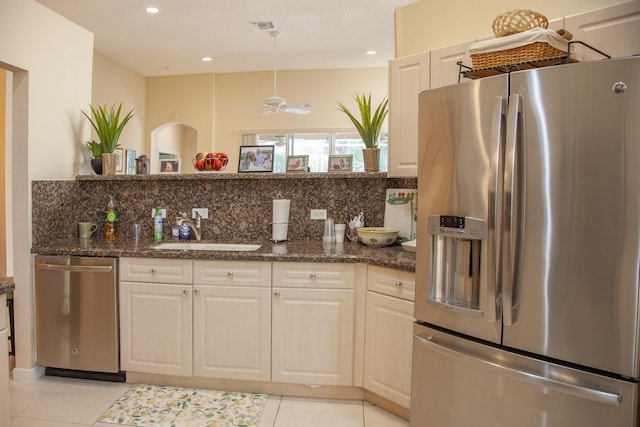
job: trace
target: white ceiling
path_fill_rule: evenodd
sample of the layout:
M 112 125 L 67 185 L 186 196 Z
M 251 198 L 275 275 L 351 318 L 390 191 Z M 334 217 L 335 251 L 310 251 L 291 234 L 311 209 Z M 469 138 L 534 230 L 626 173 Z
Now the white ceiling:
M 250 21 L 272 21 L 280 33 L 277 42 L 277 69 L 299 69 L 385 67 L 394 54 L 394 9 L 416 0 L 135 0 L 37 0 L 41 4 L 94 33 L 96 52 L 144 76 L 155 76 L 200 73 L 220 73 L 267 70 L 273 69 L 273 40 L 268 33 L 253 30 Z M 158 7 L 161 11 L 153 16 L 144 10 L 149 6 Z M 377 50 L 377 55 L 365 55 L 366 50 Z M 214 59 L 208 63 L 201 60 L 205 55 Z

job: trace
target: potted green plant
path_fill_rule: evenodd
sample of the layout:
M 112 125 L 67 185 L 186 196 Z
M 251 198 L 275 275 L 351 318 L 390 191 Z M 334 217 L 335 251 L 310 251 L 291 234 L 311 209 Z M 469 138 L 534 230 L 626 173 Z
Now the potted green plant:
M 360 121 L 342 103 L 338 102 L 339 110 L 345 113 L 354 124 L 365 146 L 363 150 L 363 155 L 365 163 L 365 172 L 375 172 L 379 170 L 379 153 L 378 142 L 381 129 L 388 112 L 388 99 L 385 95 L 385 97 L 372 113 L 371 95 L 366 96 L 356 93 L 355 98 L 360 114 Z
M 99 142 L 92 140 L 86 142 L 94 159 L 102 158 L 102 173 L 109 175 L 115 174 L 115 156 L 114 152 L 118 146 L 118 141 L 124 127 L 133 116 L 133 109 L 121 118 L 122 102 L 116 108 L 115 104 L 110 107 L 105 106 L 99 106 L 96 108 L 90 105 L 91 115 L 81 110 L 82 114 L 88 119 L 97 135 Z M 93 169 L 97 171 L 95 165 Z

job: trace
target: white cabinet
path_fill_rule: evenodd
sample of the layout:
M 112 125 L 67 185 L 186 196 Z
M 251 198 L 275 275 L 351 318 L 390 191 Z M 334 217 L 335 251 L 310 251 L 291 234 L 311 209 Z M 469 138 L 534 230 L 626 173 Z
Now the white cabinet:
M 471 66 L 471 59 L 468 46 L 476 40 L 432 50 L 430 54 L 430 88 L 432 89 L 459 83 L 458 82 L 460 68 L 457 63 L 461 61 L 465 66 Z M 464 82 L 461 77 L 460 82 Z
M 193 368 L 193 376 L 245 380 L 270 381 L 271 354 L 271 264 L 262 262 L 213 261 L 194 261 Z
M 640 53 L 640 1 L 635 0 L 587 12 L 565 17 L 565 28 L 574 35 L 573 39 L 582 41 L 614 57 L 628 56 Z M 602 56 L 583 47 L 577 45 L 573 56 L 581 61 L 602 59 Z
M 429 89 L 429 78 L 430 66 L 429 53 L 426 52 L 390 60 L 389 67 L 389 119 L 388 176 L 393 177 L 417 177 L 418 139 L 418 96 L 420 92 Z
M 370 266 L 367 281 L 365 341 L 364 388 L 407 409 L 410 407 L 412 352 L 414 312 L 413 294 L 415 286 L 414 273 L 405 272 Z
M 293 263 L 278 262 L 273 264 L 272 335 L 272 381 L 276 382 L 321 385 L 353 385 L 354 357 L 355 293 L 354 288 L 356 269 L 355 264 Z
M 10 417 L 9 392 L 9 366 L 7 346 L 8 334 L 6 299 L 6 294 L 2 294 L 0 297 L 0 378 L 0 426 L 7 426 L 11 425 Z
M 192 261 L 186 260 L 120 258 L 120 321 L 121 363 L 122 369 L 139 372 L 186 376 L 191 376 L 192 369 Z
M 205 261 L 121 258 L 120 265 L 121 362 L 124 370 L 145 373 L 270 381 L 270 338 L 271 272 L 270 263 L 252 262 Z

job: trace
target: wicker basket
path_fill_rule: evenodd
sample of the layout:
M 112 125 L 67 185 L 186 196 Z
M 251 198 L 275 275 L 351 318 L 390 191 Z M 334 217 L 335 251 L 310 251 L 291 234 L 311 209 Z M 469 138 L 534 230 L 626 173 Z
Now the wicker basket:
M 116 169 L 116 153 L 103 153 L 102 156 L 103 164 L 102 171 L 102 175 L 115 175 Z
M 365 172 L 379 172 L 379 166 L 380 148 L 364 148 L 363 151 L 364 166 Z
M 546 17 L 534 11 L 523 9 L 516 9 L 502 14 L 495 18 L 492 25 L 493 31 L 496 37 L 503 37 L 509 35 L 515 34 L 535 28 L 540 27 L 538 28 L 548 29 L 548 21 Z
M 472 65 L 474 69 L 480 69 L 504 66 L 532 61 L 564 56 L 566 52 L 557 49 L 544 42 L 535 42 L 524 46 L 498 51 L 471 55 Z

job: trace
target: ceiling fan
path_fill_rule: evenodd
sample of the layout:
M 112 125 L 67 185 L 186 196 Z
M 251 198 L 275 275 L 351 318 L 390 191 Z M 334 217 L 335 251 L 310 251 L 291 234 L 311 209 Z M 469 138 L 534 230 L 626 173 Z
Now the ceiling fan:
M 275 30 L 270 30 L 269 32 L 274 41 L 274 71 L 273 75 L 274 79 L 274 95 L 265 99 L 264 100 L 263 110 L 264 110 L 263 114 L 277 113 L 278 111 L 282 111 L 290 113 L 306 115 L 311 112 L 312 105 L 308 103 L 295 104 L 287 105 L 286 99 L 277 95 L 277 44 L 276 40 L 279 35 L 279 31 Z

